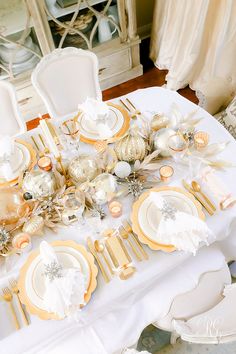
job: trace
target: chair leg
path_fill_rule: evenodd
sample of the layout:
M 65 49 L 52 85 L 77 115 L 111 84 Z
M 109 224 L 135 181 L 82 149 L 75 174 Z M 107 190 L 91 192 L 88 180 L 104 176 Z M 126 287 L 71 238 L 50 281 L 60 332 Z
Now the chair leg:
M 175 345 L 177 340 L 179 337 L 179 336 L 176 332 L 172 332 L 171 335 L 170 339 L 170 343 L 171 345 Z

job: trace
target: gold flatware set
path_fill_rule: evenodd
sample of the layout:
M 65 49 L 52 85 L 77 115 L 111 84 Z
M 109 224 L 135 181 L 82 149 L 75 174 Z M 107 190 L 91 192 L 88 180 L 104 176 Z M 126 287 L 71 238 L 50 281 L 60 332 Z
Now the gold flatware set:
M 123 106 L 125 107 L 128 112 L 129 112 L 132 119 L 136 119 L 138 115 L 141 115 L 140 109 L 139 111 L 131 101 L 130 99 L 126 98 L 125 97 L 125 101 L 121 99 L 119 100 L 122 105 Z
M 42 157 L 48 154 L 50 154 L 50 150 L 46 144 L 45 140 L 42 134 L 38 133 L 37 136 L 31 136 L 31 139 L 33 143 L 34 147 L 35 147 L 39 157 Z M 56 129 L 53 124 L 48 120 L 50 119 L 46 119 L 49 130 L 56 144 L 61 150 L 62 148 L 62 146 L 60 142 L 59 137 L 57 133 Z
M 39 157 L 42 157 L 46 155 L 51 152 L 50 151 L 48 147 L 47 147 L 45 142 L 41 134 L 38 134 L 38 139 L 40 140 L 35 140 L 37 139 L 33 136 L 31 136 L 31 140 L 32 140 L 35 147 L 37 151 Z
M 8 303 L 12 316 L 14 323 L 16 329 L 18 330 L 21 328 L 20 323 L 18 319 L 14 304 L 14 295 L 16 297 L 19 312 L 22 318 L 25 325 L 29 325 L 29 322 L 25 313 L 21 302 L 19 296 L 19 289 L 16 280 L 10 280 L 9 285 L 10 283 L 10 287 L 4 287 L 2 290 L 2 297 L 4 301 Z
M 216 208 L 214 205 L 202 190 L 200 184 L 197 182 L 193 180 L 191 183 L 191 185 L 189 184 L 184 180 L 182 182 L 185 189 L 195 197 L 198 201 L 205 209 L 208 213 L 209 215 L 213 215 L 216 210 Z
M 93 255 L 96 260 L 99 267 L 104 280 L 108 283 L 114 275 L 118 274 L 121 279 L 123 280 L 127 279 L 134 273 L 136 269 L 133 265 L 133 261 L 131 255 L 139 262 L 148 259 L 148 254 L 138 240 L 135 234 L 134 234 L 131 226 L 127 220 L 124 220 L 121 226 L 116 231 L 112 229 L 106 230 L 103 235 L 104 237 L 100 240 L 96 240 L 93 242 L 89 236 L 87 239 L 87 244 L 88 248 Z

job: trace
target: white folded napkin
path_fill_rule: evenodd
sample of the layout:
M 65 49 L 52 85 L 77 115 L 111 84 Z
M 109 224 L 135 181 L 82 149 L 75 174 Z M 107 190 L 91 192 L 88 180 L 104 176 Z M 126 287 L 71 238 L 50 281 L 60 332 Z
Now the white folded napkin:
M 45 241 L 42 241 L 40 245 L 40 255 L 45 267 L 45 285 L 46 289 L 44 295 L 44 305 L 48 312 L 52 312 L 56 314 L 61 318 L 74 315 L 79 311 L 80 305 L 84 305 L 84 296 L 86 292 L 85 277 L 79 268 L 63 268 L 59 262 L 52 246 Z
M 7 135 L 7 136 L 0 135 L 0 156 L 1 158 L 6 157 L 10 157 L 14 150 L 14 142 L 13 138 Z
M 10 161 L 11 155 L 13 154 L 14 150 L 14 140 L 9 136 L 0 136 L 0 172 L 2 177 L 8 181 L 9 180 L 13 179 L 13 174 L 12 167 Z
M 93 121 L 96 121 L 100 119 L 104 119 L 108 116 L 109 112 L 109 108 L 107 104 L 105 102 L 91 98 L 88 97 L 84 103 L 78 105 L 78 108 L 79 110 L 84 112 L 88 118 L 89 119 Z
M 231 191 L 228 188 L 228 187 L 220 177 L 216 175 L 216 171 L 212 168 L 208 166 L 203 169 L 202 169 L 198 177 L 201 183 L 203 183 L 203 187 L 207 192 L 208 193 L 210 192 L 215 199 L 217 203 L 219 203 L 222 208 L 223 209 L 227 209 L 225 208 L 231 207 L 236 204 L 236 196 L 232 195 Z
M 157 193 L 150 192 L 151 199 L 159 210 L 163 213 L 159 224 L 157 232 L 158 236 L 158 241 L 161 243 L 170 244 L 174 246 L 179 250 L 191 252 L 195 255 L 199 247 L 201 242 L 208 244 L 208 238 L 213 235 L 211 231 L 208 227 L 206 223 L 199 218 L 181 211 L 179 211 L 170 203 L 169 203 L 162 197 Z

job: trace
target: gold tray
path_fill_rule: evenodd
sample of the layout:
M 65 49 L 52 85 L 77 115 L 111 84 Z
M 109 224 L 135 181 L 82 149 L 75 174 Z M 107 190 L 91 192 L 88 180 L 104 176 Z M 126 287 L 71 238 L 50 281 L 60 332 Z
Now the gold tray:
M 25 305 L 28 312 L 34 315 L 36 315 L 40 318 L 44 320 L 52 319 L 61 320 L 56 314 L 47 312 L 47 311 L 41 309 L 33 304 L 28 297 L 25 288 L 25 280 L 28 268 L 32 262 L 35 258 L 35 257 L 39 255 L 39 248 L 38 250 L 32 251 L 29 256 L 22 268 L 21 268 L 18 282 L 20 301 Z M 90 279 L 86 294 L 84 298 L 86 303 L 88 303 L 90 299 L 92 294 L 96 288 L 97 284 L 96 278 L 98 273 L 98 270 L 94 263 L 94 258 L 91 253 L 89 253 L 83 245 L 79 244 L 72 240 L 66 241 L 62 241 L 58 240 L 60 241 L 55 241 L 50 243 L 50 245 L 55 246 L 65 246 L 73 248 L 80 251 L 81 254 L 85 257 L 88 262 L 90 270 Z
M 132 228 L 134 232 L 138 237 L 140 241 L 141 242 L 147 245 L 153 250 L 161 250 L 167 252 L 172 252 L 176 250 L 176 248 L 172 245 L 166 245 L 157 243 L 152 240 L 144 233 L 139 224 L 138 219 L 138 215 L 139 209 L 144 200 L 148 197 L 151 192 L 157 192 L 165 190 L 171 190 L 176 191 L 183 194 L 189 198 L 195 205 L 197 209 L 199 218 L 203 220 L 205 220 L 205 216 L 202 210 L 202 206 L 201 205 L 192 195 L 181 188 L 168 186 L 164 186 L 162 187 L 150 189 L 149 191 L 143 193 L 136 202 L 133 203 L 131 216 Z
M 123 116 L 124 120 L 123 124 L 120 130 L 113 136 L 110 138 L 114 138 L 114 137 L 118 138 L 123 136 L 129 128 L 130 124 L 130 117 L 127 111 L 118 105 L 114 104 L 109 102 L 109 103 L 106 104 L 115 108 L 121 112 Z M 91 144 L 95 144 L 97 141 L 101 141 L 99 140 L 94 140 L 86 137 L 82 135 L 80 135 L 80 140 L 85 143 Z
M 28 165 L 27 170 L 32 170 L 32 168 L 36 165 L 37 161 L 37 156 L 36 152 L 30 144 L 22 140 L 18 139 L 15 140 L 15 141 L 23 145 L 28 149 L 30 153 L 31 159 L 29 166 Z M 7 182 L 1 183 L 0 182 L 0 187 L 7 187 L 16 185 L 18 182 L 19 177 L 18 177 L 15 179 Z

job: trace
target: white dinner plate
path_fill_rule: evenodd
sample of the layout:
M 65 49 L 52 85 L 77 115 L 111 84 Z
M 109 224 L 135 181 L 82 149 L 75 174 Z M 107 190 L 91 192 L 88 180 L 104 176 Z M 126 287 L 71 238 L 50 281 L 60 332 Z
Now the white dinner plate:
M 156 206 L 149 196 L 144 200 L 139 208 L 138 213 L 138 222 L 140 227 L 145 235 L 152 241 L 164 245 L 169 245 L 162 242 L 164 241 L 158 238 L 158 228 L 161 217 L 161 212 Z M 197 217 L 199 216 L 197 207 L 191 199 L 183 193 L 172 190 L 162 190 L 152 193 L 158 193 L 168 202 L 175 207 L 178 211 L 182 211 Z
M 109 106 L 109 116 L 107 119 L 107 123 L 112 132 L 112 136 L 116 135 L 121 129 L 124 123 L 124 117 L 121 111 L 115 107 L 111 106 Z M 88 139 L 95 140 L 99 140 L 101 139 L 99 133 L 96 129 L 96 126 L 93 124 L 92 126 L 91 124 L 87 118 L 85 114 L 84 114 L 80 117 L 79 121 L 80 125 L 80 134 L 84 137 Z
M 45 290 L 45 284 L 44 265 L 39 254 L 33 261 L 27 271 L 25 281 L 25 287 L 27 296 L 32 304 L 36 306 L 42 310 L 46 310 L 43 303 L 43 297 Z M 63 267 L 68 268 L 75 267 L 80 269 L 85 276 L 86 288 L 88 288 L 90 281 L 90 268 L 88 262 L 84 256 L 77 249 L 67 246 L 54 246 L 55 251 L 59 261 Z
M 14 152 L 11 156 L 10 159 L 10 163 L 12 170 L 12 175 L 11 180 L 18 178 L 21 172 L 28 167 L 31 161 L 31 156 L 30 152 L 26 146 L 18 142 L 15 142 L 15 147 Z M 1 166 L 0 168 L 0 179 L 4 179 L 4 176 L 1 171 Z

